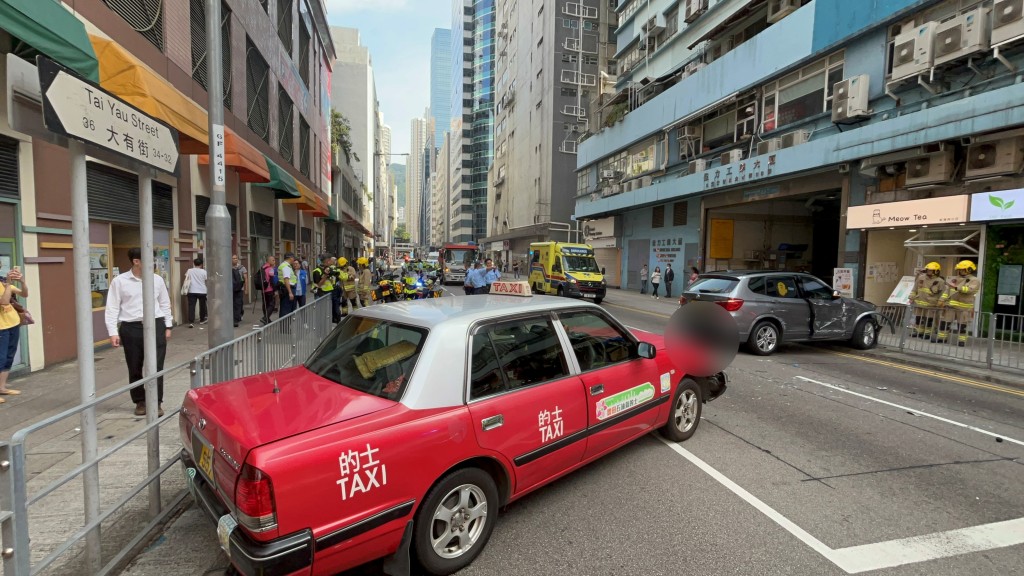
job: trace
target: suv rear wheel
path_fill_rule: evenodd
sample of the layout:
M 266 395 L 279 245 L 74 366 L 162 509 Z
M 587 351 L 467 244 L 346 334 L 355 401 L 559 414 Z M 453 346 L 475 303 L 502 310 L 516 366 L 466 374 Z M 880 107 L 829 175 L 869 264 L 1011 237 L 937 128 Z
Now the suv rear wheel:
M 777 326 L 773 323 L 769 321 L 764 320 L 757 323 L 751 332 L 748 341 L 748 347 L 753 354 L 757 355 L 766 356 L 774 353 L 777 349 L 781 339 L 781 335 Z

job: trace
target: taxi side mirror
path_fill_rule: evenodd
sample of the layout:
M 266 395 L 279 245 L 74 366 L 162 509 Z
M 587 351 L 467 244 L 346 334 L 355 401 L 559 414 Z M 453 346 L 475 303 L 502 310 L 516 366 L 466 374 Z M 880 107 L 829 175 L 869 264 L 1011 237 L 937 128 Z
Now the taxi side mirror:
M 641 342 L 638 346 L 638 354 L 641 358 L 650 359 L 654 359 L 656 356 L 656 349 L 654 345 L 645 342 Z

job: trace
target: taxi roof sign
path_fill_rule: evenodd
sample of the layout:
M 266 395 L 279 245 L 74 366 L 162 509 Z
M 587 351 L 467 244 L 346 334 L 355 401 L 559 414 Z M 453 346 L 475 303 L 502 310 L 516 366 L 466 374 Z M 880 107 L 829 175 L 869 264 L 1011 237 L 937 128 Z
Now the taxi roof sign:
M 513 282 L 507 281 L 496 281 L 491 284 L 489 293 L 493 295 L 510 295 L 528 297 L 532 297 L 532 291 L 528 281 L 517 281 Z

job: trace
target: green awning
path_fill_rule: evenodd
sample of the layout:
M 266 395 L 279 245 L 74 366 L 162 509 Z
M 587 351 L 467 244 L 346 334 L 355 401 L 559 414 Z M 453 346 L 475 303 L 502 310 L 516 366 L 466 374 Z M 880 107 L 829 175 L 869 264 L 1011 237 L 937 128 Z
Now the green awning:
M 302 197 L 296 185 L 294 178 L 284 169 L 264 155 L 268 167 L 270 181 L 266 183 L 261 183 L 253 184 L 253 186 L 272 188 L 275 194 L 275 198 L 280 199 L 300 198 Z
M 337 210 L 332 202 L 329 206 L 329 211 L 328 220 L 335 222 L 340 222 Z
M 99 83 L 99 67 L 97 58 L 83 23 L 61 5 L 60 1 L 48 0 L 0 0 L 0 28 L 40 53 L 73 70 L 82 76 L 94 82 Z

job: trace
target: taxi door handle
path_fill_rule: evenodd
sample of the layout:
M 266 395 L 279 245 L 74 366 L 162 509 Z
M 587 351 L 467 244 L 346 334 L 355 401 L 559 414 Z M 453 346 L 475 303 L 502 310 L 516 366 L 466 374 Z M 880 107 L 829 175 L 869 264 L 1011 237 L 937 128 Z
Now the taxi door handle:
M 497 415 L 492 417 L 484 418 L 481 422 L 483 431 L 491 430 L 499 427 L 503 425 L 503 415 Z
M 598 384 L 590 387 L 590 392 L 592 396 L 600 395 L 604 392 L 604 388 L 603 384 Z

